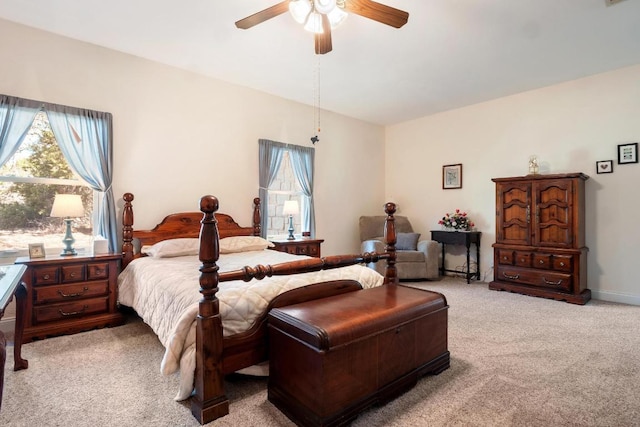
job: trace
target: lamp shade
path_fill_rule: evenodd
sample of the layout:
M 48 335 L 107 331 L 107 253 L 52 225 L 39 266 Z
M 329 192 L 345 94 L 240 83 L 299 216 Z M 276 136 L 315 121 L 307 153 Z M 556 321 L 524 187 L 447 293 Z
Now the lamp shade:
M 59 217 L 63 218 L 84 216 L 84 209 L 80 195 L 66 194 L 56 194 L 55 197 L 50 216 L 53 217 Z
M 283 215 L 295 215 L 299 214 L 299 206 L 297 201 L 295 200 L 289 200 L 284 202 L 283 211 Z

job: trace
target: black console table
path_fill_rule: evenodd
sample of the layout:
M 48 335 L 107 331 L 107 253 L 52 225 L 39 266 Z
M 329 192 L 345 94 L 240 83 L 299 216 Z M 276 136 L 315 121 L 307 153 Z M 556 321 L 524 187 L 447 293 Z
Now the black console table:
M 442 244 L 442 264 L 439 270 L 442 275 L 445 275 L 445 272 L 458 272 L 454 270 L 445 269 L 445 248 L 446 244 L 458 245 L 462 245 L 466 246 L 466 275 L 467 283 L 469 284 L 472 277 L 476 276 L 477 280 L 480 280 L 480 244 L 481 232 L 473 231 L 455 231 L 433 230 L 431 232 L 431 239 Z M 477 264 L 475 273 L 470 271 L 470 247 L 472 243 L 476 245 Z

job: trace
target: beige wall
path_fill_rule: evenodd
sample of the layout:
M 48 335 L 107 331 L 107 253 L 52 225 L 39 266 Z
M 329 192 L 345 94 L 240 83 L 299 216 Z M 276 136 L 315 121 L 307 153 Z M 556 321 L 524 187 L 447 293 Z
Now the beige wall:
M 10 60 L 0 61 L 0 93 L 39 100 L 111 112 L 114 124 L 114 192 L 118 198 L 126 191 L 134 194 L 135 219 L 137 228 L 152 227 L 168 213 L 183 210 L 198 210 L 198 199 L 205 194 L 214 194 L 220 199 L 221 211 L 231 214 L 241 225 L 250 225 L 252 200 L 258 193 L 258 138 L 264 138 L 311 147 L 313 111 L 311 107 L 114 51 L 0 20 L 0 56 Z M 384 199 L 384 131 L 382 127 L 323 111 L 320 142 L 316 144 L 315 177 L 317 236 L 324 239 L 323 254 L 334 254 L 355 251 L 360 247 L 355 226 L 362 212 L 380 210 Z M 366 162 L 354 161 L 364 151 L 368 153 Z
M 640 65 L 450 111 L 389 127 L 386 131 L 386 176 L 387 194 L 393 194 L 404 213 L 410 216 L 416 228 L 425 233 L 432 229 L 439 229 L 437 222 L 444 213 L 458 208 L 467 210 L 482 233 L 481 272 L 491 281 L 493 260 L 491 244 L 495 242 L 495 188 L 491 178 L 526 175 L 528 171 L 528 157 L 533 154 L 538 156 L 542 173 L 584 172 L 591 177 L 586 183 L 586 243 L 589 248 L 588 263 L 588 282 L 595 298 L 640 304 L 640 290 L 637 285 L 636 267 L 640 230 L 637 218 L 640 211 L 640 195 L 636 189 L 640 176 L 640 164 L 617 165 L 617 145 L 640 141 Z M 463 188 L 458 190 L 441 190 L 442 165 L 463 163 Z M 614 159 L 614 174 L 595 174 L 595 161 Z M 461 257 L 452 257 L 450 267 L 454 268 L 465 262 Z
M 541 162 L 541 172 L 584 172 L 592 177 L 587 183 L 587 243 L 589 247 L 589 285 L 595 297 L 640 304 L 640 294 L 633 276 L 639 233 L 634 216 L 640 209 L 639 197 L 633 186 L 640 177 L 640 164 L 617 166 L 613 174 L 595 175 L 596 160 L 617 159 L 616 144 L 638 141 L 640 134 L 640 65 L 423 118 L 385 129 L 340 115 L 323 112 L 320 140 L 316 147 L 315 189 L 318 238 L 324 238 L 323 254 L 358 251 L 358 215 L 379 213 L 384 199 L 393 196 L 418 231 L 428 235 L 444 212 L 459 208 L 468 210 L 483 235 L 481 271 L 491 278 L 491 245 L 494 240 L 494 188 L 491 178 L 526 174 L 529 154 L 536 154 Z M 0 55 L 11 60 L 0 61 L 0 93 L 111 112 L 114 117 L 114 192 L 118 196 L 127 191 L 135 193 L 136 225 L 141 228 L 154 226 L 167 212 L 197 208 L 198 197 L 207 193 L 219 196 L 222 210 L 231 214 L 242 224 L 250 223 L 251 200 L 257 193 L 257 169 L 258 137 L 310 146 L 312 108 L 290 101 L 109 50 L 0 20 Z M 464 163 L 462 190 L 441 190 L 442 164 Z

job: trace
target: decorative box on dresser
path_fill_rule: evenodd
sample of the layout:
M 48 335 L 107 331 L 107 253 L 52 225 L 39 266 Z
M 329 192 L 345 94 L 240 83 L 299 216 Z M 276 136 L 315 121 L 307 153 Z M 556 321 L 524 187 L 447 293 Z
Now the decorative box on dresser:
M 270 240 L 274 245 L 273 249 L 282 252 L 298 255 L 306 255 L 314 257 L 321 257 L 321 243 L 325 240 L 321 239 L 316 239 L 308 237 L 301 237 L 291 240 L 284 239 L 280 240 Z
M 489 289 L 512 291 L 528 295 L 555 299 L 577 304 L 585 304 L 591 297 L 591 292 L 587 287 L 587 255 L 588 249 L 585 245 L 585 182 L 589 177 L 582 173 L 539 175 L 492 179 L 496 184 L 496 242 L 494 246 L 494 281 L 490 282 Z
M 51 336 L 74 333 L 94 328 L 121 325 L 125 319 L 117 309 L 117 277 L 120 265 L 121 254 L 100 254 L 102 255 L 84 256 L 47 257 L 35 259 L 26 257 L 18 258 L 15 263 L 27 265 L 27 270 L 23 277 L 27 290 L 27 297 L 23 341 L 29 342 L 36 338 L 45 338 Z

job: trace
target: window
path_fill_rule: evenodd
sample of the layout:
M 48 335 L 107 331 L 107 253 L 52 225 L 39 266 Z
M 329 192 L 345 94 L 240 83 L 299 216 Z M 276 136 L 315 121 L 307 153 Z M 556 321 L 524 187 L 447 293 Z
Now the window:
M 110 252 L 117 251 L 117 231 L 113 193 L 111 189 L 112 175 L 112 114 L 30 100 L 0 94 L 0 258 L 0 262 L 25 253 L 29 243 L 44 243 L 45 249 L 51 248 L 54 255 L 63 245 L 64 227 L 61 218 L 49 218 L 55 194 L 80 194 L 85 214 L 73 219 L 75 244 L 76 249 L 91 247 L 92 235 L 101 235 L 107 239 Z
M 315 236 L 315 223 L 313 193 L 313 171 L 314 149 L 300 146 L 261 139 L 259 143 L 259 171 L 262 220 L 261 228 L 263 237 L 281 237 L 287 235 L 289 226 L 288 217 L 282 213 L 285 200 L 297 200 L 300 208 L 300 214 L 293 216 L 295 222 L 294 227 L 296 236 L 307 231 L 311 237 Z
M 286 237 L 288 234 L 289 223 L 287 215 L 283 215 L 284 202 L 290 200 L 297 200 L 298 206 L 302 206 L 302 193 L 301 188 L 295 177 L 291 163 L 289 152 L 284 152 L 281 165 L 277 173 L 275 178 L 269 187 L 267 192 L 268 196 L 268 217 L 266 234 L 267 238 L 277 238 Z M 293 215 L 293 220 L 295 233 L 299 234 L 303 231 L 309 231 L 303 229 L 301 225 L 301 216 L 299 212 L 297 215 Z
M 30 243 L 44 243 L 45 248 L 57 249 L 61 248 L 64 235 L 64 228 L 61 219 L 49 217 L 55 194 L 74 194 L 81 195 L 85 212 L 83 217 L 74 219 L 74 230 L 75 246 L 79 248 L 90 246 L 92 236 L 91 215 L 93 207 L 94 191 L 71 170 L 59 147 L 45 113 L 41 110 L 37 115 L 24 140 L 15 153 L 0 169 L 0 250 L 11 254 L 17 251 L 25 251 Z

